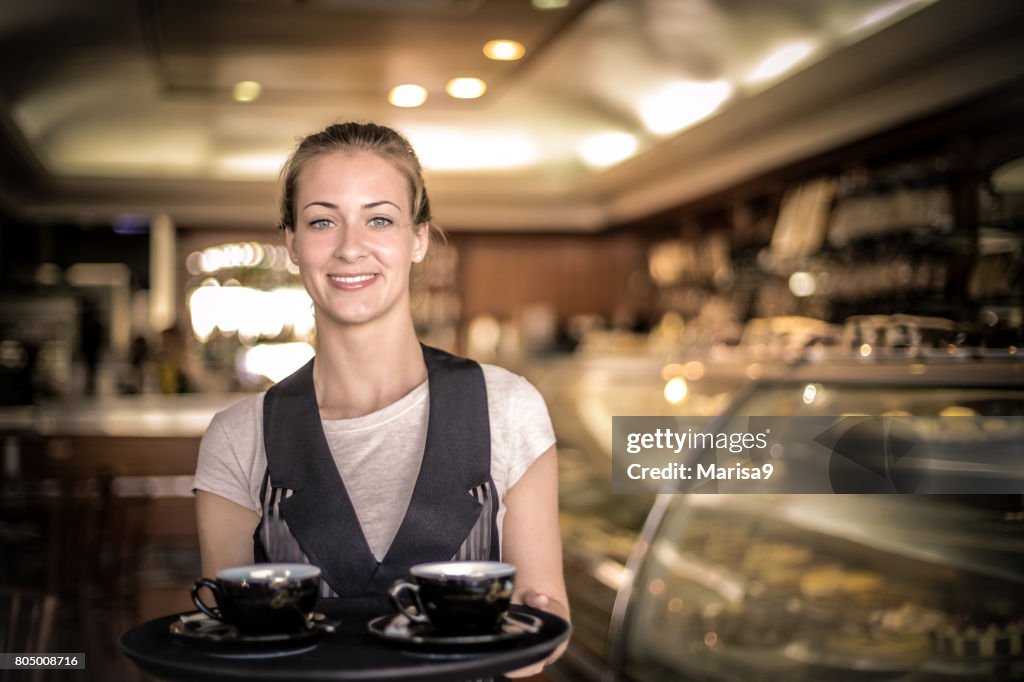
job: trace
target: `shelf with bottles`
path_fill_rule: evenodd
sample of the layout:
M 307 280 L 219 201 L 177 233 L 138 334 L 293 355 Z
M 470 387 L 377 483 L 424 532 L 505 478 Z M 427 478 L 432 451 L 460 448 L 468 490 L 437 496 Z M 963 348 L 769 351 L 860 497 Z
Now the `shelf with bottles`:
M 961 235 L 914 234 L 903 232 L 864 237 L 840 247 L 825 246 L 812 254 L 781 258 L 766 250 L 758 254 L 757 265 L 764 274 L 789 278 L 797 272 L 817 272 L 826 280 L 832 279 L 827 293 L 835 295 L 871 295 L 881 292 L 942 292 L 947 283 L 949 258 L 972 248 L 970 239 Z
M 840 322 L 848 316 L 872 313 L 906 313 L 943 316 L 958 319 L 971 314 L 963 305 L 967 299 L 966 282 L 971 274 L 979 276 L 971 261 L 978 249 L 978 234 L 965 222 L 955 187 L 961 179 L 949 170 L 954 163 L 944 155 L 932 155 L 871 167 L 863 165 L 848 166 L 837 174 L 818 176 L 792 185 L 784 192 L 770 244 L 757 254 L 756 264 L 760 274 L 754 308 L 760 313 L 780 314 L 802 313 Z
M 871 238 L 905 234 L 924 237 L 926 243 L 934 241 L 937 236 L 954 232 L 954 216 L 953 197 L 949 188 L 952 181 L 946 174 L 948 163 L 942 156 L 919 161 L 874 169 L 856 168 L 843 172 L 836 180 L 835 192 L 830 212 L 826 244 L 833 248 L 841 248 L 851 243 Z
M 955 223 L 954 195 L 950 188 L 954 181 L 946 172 L 948 162 L 941 156 L 874 168 L 856 166 L 845 169 L 837 175 L 824 175 L 791 185 L 783 195 L 770 245 L 760 259 L 763 268 L 777 274 L 799 270 L 808 259 L 813 263 L 884 257 L 894 250 L 915 252 L 958 253 L 971 246 L 971 236 L 963 234 Z
M 983 346 L 996 337 L 1017 339 L 1024 302 L 1024 155 L 1024 139 L 1005 113 L 1001 98 L 989 110 L 974 108 L 921 125 L 908 125 L 786 166 L 680 208 L 671 216 L 678 233 L 657 243 L 651 252 L 651 272 L 662 310 L 681 313 L 688 324 L 705 303 L 725 298 L 735 307 L 741 322 L 756 316 L 802 315 L 839 323 L 851 316 L 878 313 L 944 317 L 958 323 Z M 655 259 L 659 253 L 667 260 L 673 252 L 683 252 L 672 277 L 657 277 Z M 712 267 L 716 257 L 707 246 L 710 234 L 725 234 L 724 267 Z M 999 321 L 994 327 L 981 319 L 986 308 L 999 307 Z

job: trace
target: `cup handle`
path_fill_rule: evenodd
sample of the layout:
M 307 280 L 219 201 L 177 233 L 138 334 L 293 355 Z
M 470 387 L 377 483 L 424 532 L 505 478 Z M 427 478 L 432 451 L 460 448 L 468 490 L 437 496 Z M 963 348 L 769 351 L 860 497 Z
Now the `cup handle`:
M 397 580 L 389 590 L 389 596 L 399 612 L 407 617 L 411 620 L 418 623 L 429 623 L 429 619 L 426 615 L 418 594 L 418 585 L 404 580 Z M 406 590 L 411 590 L 413 593 L 413 599 L 418 610 L 414 613 L 409 611 L 401 602 L 401 594 Z
M 191 591 L 191 597 L 193 602 L 199 610 L 209 617 L 216 620 L 222 620 L 219 608 L 210 609 L 202 600 L 199 594 L 199 590 L 203 587 L 209 588 L 214 595 L 215 600 L 219 601 L 219 586 L 215 581 L 207 578 L 200 578 L 194 582 Z

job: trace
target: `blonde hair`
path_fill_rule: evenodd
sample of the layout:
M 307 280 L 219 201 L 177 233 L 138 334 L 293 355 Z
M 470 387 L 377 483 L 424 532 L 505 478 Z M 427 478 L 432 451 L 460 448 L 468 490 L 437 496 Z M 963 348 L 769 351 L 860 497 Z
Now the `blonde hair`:
M 299 175 L 308 163 L 319 156 L 334 152 L 370 152 L 390 161 L 406 179 L 409 187 L 411 212 L 414 226 L 429 225 L 432 219 L 430 206 L 419 160 L 409 141 L 394 129 L 373 123 L 346 122 L 332 125 L 323 130 L 303 138 L 282 169 L 283 184 L 280 202 L 280 229 L 295 230 L 295 205 Z

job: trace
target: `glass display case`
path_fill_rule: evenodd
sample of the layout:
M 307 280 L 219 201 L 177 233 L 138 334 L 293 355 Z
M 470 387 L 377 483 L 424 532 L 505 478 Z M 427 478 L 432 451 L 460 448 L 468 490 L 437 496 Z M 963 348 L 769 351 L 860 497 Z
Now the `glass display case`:
M 612 665 L 617 679 L 638 680 L 1007 680 L 1024 678 L 1024 515 L 1021 495 L 690 495 L 661 495 L 653 507 L 626 571 L 636 577 L 619 591 L 613 623 Z M 971 435 L 980 446 L 1004 433 L 1001 426 L 1024 413 L 1024 364 L 970 361 L 925 365 L 918 363 L 833 363 L 789 368 L 749 386 L 725 415 L 781 416 L 858 414 L 971 415 L 978 430 Z M 1019 454 L 993 475 L 1022 478 Z
M 932 496 L 692 495 L 670 498 L 635 584 L 625 632 L 622 673 L 626 679 L 644 680 L 963 679 L 1020 679 L 1024 672 L 1021 644 L 1024 636 L 1024 539 L 1020 514 L 1007 499 L 988 500 L 990 509 Z
M 539 388 L 548 404 L 558 439 L 560 520 L 567 585 L 573 616 L 573 635 L 569 650 L 551 674 L 574 680 L 599 678 L 607 671 L 609 627 L 616 595 L 626 580 L 626 563 L 656 496 L 652 494 L 616 495 L 611 493 L 610 472 L 612 415 L 684 415 L 710 418 L 722 412 L 746 378 L 744 366 L 706 361 L 674 362 L 664 354 L 592 353 L 583 352 L 520 369 Z

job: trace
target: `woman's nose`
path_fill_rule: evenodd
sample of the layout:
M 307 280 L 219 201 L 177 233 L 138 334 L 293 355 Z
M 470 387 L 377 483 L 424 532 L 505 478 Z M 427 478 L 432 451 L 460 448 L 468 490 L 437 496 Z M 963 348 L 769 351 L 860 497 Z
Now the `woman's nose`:
M 365 255 L 365 247 L 358 228 L 345 227 L 339 230 L 339 235 L 334 254 L 335 257 L 342 260 L 353 262 L 358 260 Z

